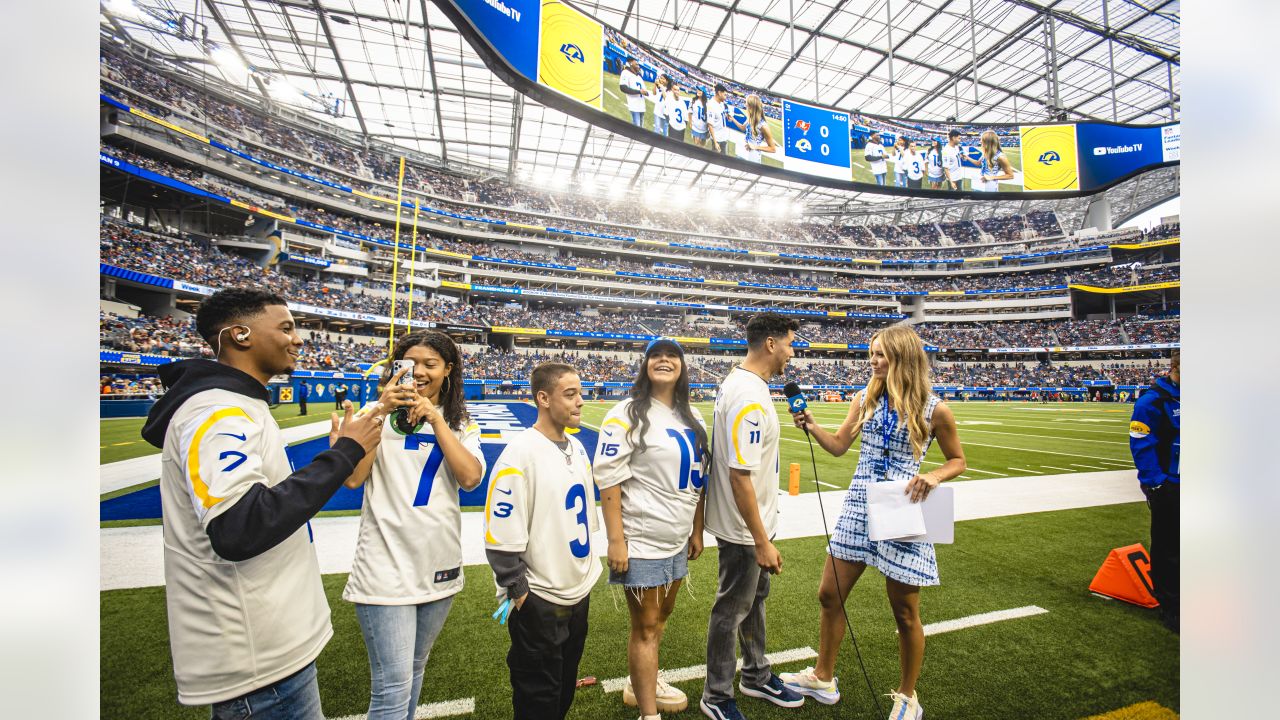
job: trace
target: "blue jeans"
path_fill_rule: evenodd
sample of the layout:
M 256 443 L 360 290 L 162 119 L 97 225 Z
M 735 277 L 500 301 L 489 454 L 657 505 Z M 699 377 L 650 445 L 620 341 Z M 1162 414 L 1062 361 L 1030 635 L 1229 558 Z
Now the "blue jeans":
M 905 173 L 895 173 L 895 187 L 906 187 L 905 178 Z
M 355 604 L 356 615 L 362 631 L 369 657 L 371 673 L 371 696 L 367 720 L 412 720 L 421 691 L 424 669 L 431 649 L 443 626 L 453 600 L 451 596 L 441 600 L 415 605 L 394 606 Z
M 324 720 L 318 688 L 316 666 L 314 661 L 295 674 L 235 699 L 213 704 L 211 711 L 211 720 Z
M 644 113 L 643 111 L 632 111 L 630 112 L 633 124 L 639 127 L 643 127 Z
M 654 126 L 654 131 L 660 134 L 666 134 L 668 125 L 668 120 L 664 117 L 655 117 Z
M 886 173 L 874 174 L 875 183 L 880 186 L 885 186 L 886 182 Z

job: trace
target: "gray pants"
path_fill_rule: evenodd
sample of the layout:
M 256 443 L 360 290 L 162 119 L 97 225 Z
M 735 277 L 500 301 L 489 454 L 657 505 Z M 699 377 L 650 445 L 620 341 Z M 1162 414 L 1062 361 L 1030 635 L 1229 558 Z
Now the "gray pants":
M 765 626 L 765 601 L 769 593 L 770 575 L 756 564 L 754 546 L 735 544 L 718 539 L 719 555 L 719 587 L 710 615 L 707 644 L 707 674 L 703 697 L 708 703 L 717 703 L 734 698 L 733 683 L 736 668 L 735 635 L 740 644 L 743 658 L 742 674 L 744 683 L 751 685 L 764 685 L 772 675 L 771 667 L 765 656 L 766 637 Z

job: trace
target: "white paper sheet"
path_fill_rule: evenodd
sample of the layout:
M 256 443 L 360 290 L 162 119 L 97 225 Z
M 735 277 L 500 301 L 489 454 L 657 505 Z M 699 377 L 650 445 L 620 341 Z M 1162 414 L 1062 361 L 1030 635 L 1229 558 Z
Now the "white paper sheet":
M 912 503 L 905 491 L 908 481 L 872 482 L 868 487 L 868 528 L 869 538 L 874 541 L 892 540 L 902 542 L 928 542 L 945 544 L 954 543 L 954 499 L 953 488 L 944 485 L 933 490 L 923 503 Z

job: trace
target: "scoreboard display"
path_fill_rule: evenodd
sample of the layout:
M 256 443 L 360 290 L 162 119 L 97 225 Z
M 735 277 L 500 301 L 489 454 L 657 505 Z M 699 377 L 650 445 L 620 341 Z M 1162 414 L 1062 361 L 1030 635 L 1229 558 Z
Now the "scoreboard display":
M 847 113 L 806 105 L 791 101 L 783 101 L 783 127 L 784 165 L 786 169 L 844 180 L 849 177 L 850 157 L 850 121 Z

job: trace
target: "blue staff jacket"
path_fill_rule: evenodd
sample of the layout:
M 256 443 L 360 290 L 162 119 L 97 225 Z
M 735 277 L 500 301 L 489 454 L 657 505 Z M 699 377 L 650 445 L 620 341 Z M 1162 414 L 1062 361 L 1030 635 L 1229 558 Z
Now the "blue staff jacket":
M 1167 377 L 1159 377 L 1151 388 L 1140 396 L 1136 401 L 1129 429 L 1131 453 L 1137 470 L 1140 483 L 1145 487 L 1155 487 L 1167 482 L 1179 483 L 1180 433 L 1180 386 Z

